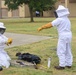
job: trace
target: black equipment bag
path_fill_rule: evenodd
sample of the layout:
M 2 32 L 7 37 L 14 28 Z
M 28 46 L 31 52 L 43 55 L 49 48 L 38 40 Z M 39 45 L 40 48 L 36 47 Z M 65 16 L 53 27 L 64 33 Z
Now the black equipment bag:
M 39 58 L 37 55 L 35 55 L 28 53 L 21 53 L 23 54 L 19 53 L 16 53 L 16 56 L 18 56 L 18 59 L 21 60 L 27 61 L 32 63 L 35 64 L 33 63 L 38 64 L 41 62 L 40 56 Z

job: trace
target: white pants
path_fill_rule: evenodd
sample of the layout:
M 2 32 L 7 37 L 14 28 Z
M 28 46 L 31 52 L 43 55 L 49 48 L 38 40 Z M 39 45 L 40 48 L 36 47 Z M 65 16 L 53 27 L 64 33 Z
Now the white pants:
M 73 58 L 71 51 L 71 43 L 72 35 L 73 34 L 69 33 L 64 34 L 63 32 L 63 34 L 59 36 L 59 38 L 57 48 L 57 54 L 59 58 L 59 66 L 65 67 L 66 66 L 72 66 Z
M 0 66 L 3 66 L 7 68 L 10 66 L 10 60 L 11 60 L 7 53 L 3 50 L 0 50 Z

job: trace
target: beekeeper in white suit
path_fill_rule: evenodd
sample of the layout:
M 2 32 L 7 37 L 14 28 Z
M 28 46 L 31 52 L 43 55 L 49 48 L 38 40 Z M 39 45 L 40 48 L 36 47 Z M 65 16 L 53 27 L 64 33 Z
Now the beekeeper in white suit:
M 65 67 L 70 68 L 71 68 L 73 60 L 73 57 L 71 51 L 71 42 L 72 38 L 71 25 L 70 20 L 68 18 L 69 13 L 68 9 L 61 5 L 60 4 L 58 8 L 55 12 L 56 19 L 51 22 L 47 24 L 42 26 L 43 27 L 38 28 L 38 31 L 41 31 L 43 29 L 50 28 L 55 26 L 57 28 L 58 32 L 58 36 L 59 36 L 58 40 L 57 49 L 57 54 L 59 58 L 59 65 L 54 67 L 59 70 L 65 69 Z
M 0 22 L 0 71 L 4 70 L 3 69 L 2 66 L 6 67 L 7 69 L 10 65 L 10 60 L 11 60 L 6 51 L 4 50 L 5 46 L 6 45 L 10 45 L 12 43 L 12 39 L 11 38 L 7 38 L 7 37 L 3 35 L 6 29 L 6 26 L 5 28 L 4 23 Z

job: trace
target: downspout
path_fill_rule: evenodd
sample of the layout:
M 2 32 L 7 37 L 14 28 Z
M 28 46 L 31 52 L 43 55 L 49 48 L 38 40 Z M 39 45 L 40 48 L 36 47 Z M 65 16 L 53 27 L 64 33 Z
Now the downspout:
M 65 0 L 65 7 L 68 8 L 69 6 L 69 0 Z
M 1 4 L 1 0 L 0 1 L 0 20 L 2 17 L 2 13 Z

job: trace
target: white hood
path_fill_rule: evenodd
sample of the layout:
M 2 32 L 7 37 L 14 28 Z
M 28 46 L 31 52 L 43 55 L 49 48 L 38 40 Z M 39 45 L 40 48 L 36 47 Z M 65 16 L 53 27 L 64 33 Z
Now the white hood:
M 58 9 L 56 10 L 58 17 L 68 16 L 70 14 L 68 10 L 68 8 L 63 7 L 65 6 L 59 5 Z
M 0 22 L 0 28 L 2 28 L 6 29 L 6 26 L 5 28 L 4 23 Z

